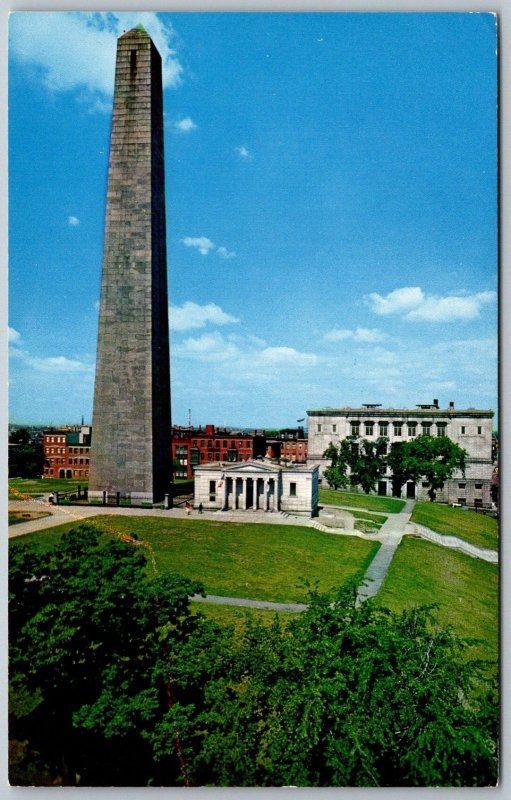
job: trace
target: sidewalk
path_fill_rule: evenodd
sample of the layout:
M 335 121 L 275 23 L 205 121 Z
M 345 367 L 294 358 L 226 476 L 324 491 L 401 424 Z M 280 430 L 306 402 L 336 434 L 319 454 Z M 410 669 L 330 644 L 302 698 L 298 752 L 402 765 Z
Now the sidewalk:
M 379 531 L 380 536 L 385 535 L 385 539 L 365 574 L 357 595 L 357 602 L 360 603 L 376 595 L 380 589 L 396 550 L 400 543 L 406 526 L 410 519 L 415 504 L 414 500 L 408 500 L 402 512 L 390 515 Z

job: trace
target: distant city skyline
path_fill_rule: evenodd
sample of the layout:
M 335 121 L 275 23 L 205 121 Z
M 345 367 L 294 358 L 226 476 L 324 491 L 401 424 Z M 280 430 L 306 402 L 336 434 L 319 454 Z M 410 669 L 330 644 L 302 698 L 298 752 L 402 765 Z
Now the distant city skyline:
M 46 425 L 91 421 L 110 121 L 116 38 L 125 30 L 143 23 L 163 57 L 173 423 L 187 425 L 189 408 L 194 423 L 256 427 L 293 427 L 308 409 L 377 403 L 402 409 L 439 398 L 441 406 L 497 408 L 497 172 L 496 17 L 487 13 L 337 14 L 88 13 L 17 13 L 11 16 L 9 56 L 9 256 L 10 421 Z

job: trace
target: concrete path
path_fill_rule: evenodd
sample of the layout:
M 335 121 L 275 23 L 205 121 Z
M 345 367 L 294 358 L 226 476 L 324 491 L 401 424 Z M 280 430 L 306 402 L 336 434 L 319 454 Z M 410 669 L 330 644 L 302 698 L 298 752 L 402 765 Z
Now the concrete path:
M 390 515 L 379 531 L 379 536 L 385 538 L 381 546 L 366 572 L 362 583 L 357 594 L 357 603 L 362 602 L 378 594 L 395 552 L 401 541 L 413 510 L 416 501 L 408 500 L 402 512 Z
M 215 604 L 226 605 L 268 610 L 290 612 L 304 612 L 308 607 L 307 605 L 298 603 L 281 603 L 266 601 L 253 600 L 242 598 L 227 597 L 214 595 L 207 595 L 204 597 L 200 595 L 194 595 L 191 599 L 197 602 L 206 602 Z

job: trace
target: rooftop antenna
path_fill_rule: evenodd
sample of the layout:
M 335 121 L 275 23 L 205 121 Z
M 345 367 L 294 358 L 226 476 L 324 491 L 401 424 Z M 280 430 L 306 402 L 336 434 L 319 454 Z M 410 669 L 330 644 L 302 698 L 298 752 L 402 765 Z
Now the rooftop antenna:
M 191 427 L 192 427 L 192 421 L 191 410 L 189 407 L 188 412 L 188 426 Z

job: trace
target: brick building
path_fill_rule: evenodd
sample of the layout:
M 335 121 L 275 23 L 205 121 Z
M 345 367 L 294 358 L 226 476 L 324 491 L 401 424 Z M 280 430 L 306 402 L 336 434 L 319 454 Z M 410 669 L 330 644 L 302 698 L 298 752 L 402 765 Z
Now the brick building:
M 305 464 L 307 461 L 307 441 L 303 427 L 297 428 L 288 428 L 280 430 L 270 437 L 266 437 L 266 457 L 292 463 L 300 463 Z
M 467 452 L 465 475 L 457 474 L 450 480 L 446 482 L 442 491 L 437 492 L 437 501 L 482 507 L 491 506 L 490 489 L 496 451 L 492 443 L 493 411 L 470 408 L 457 410 L 452 402 L 443 410 L 435 399 L 432 404 L 418 404 L 415 409 L 384 408 L 377 404 L 365 404 L 358 408 L 326 408 L 308 411 L 309 418 L 308 437 L 308 463 L 319 465 L 321 475 L 330 462 L 322 455 L 331 442 L 335 444 L 351 435 L 374 441 L 380 436 L 388 437 L 390 443 L 410 440 L 421 434 L 428 434 L 432 436 L 446 436 Z M 403 487 L 403 497 L 423 499 L 428 499 L 429 484 L 423 480 L 417 484 L 409 483 Z M 377 493 L 383 495 L 392 495 L 391 475 L 387 474 L 377 483 Z
M 57 478 L 72 478 L 88 480 L 89 472 L 91 433 L 91 426 L 82 425 L 56 429 L 52 429 L 43 432 L 43 445 L 45 460 L 44 477 Z
M 212 462 L 224 461 L 230 463 L 242 462 L 264 456 L 265 452 L 265 439 L 264 435 L 255 431 L 250 433 L 222 428 L 217 428 L 211 423 L 202 428 L 174 426 L 172 430 L 172 456 L 174 467 L 174 478 L 193 478 L 195 467 Z

